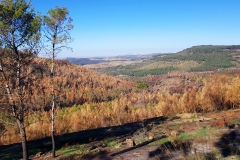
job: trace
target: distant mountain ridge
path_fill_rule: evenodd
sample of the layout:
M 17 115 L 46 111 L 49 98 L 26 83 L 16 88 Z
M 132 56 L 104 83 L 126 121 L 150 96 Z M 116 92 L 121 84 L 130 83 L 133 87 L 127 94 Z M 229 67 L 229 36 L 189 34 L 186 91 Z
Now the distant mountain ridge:
M 65 59 L 71 63 L 78 65 L 83 65 L 92 64 L 96 64 L 104 62 L 105 62 L 107 61 L 102 58 L 93 59 L 89 58 L 72 58 L 68 57 Z
M 210 53 L 224 51 L 228 50 L 229 51 L 234 51 L 238 49 L 240 49 L 240 45 L 200 45 L 198 46 L 193 46 L 189 48 L 187 48 L 181 51 L 176 53 L 177 54 L 183 54 L 185 53 L 190 54 L 190 53 L 194 54 L 201 53 L 206 53 L 204 54 Z
M 68 57 L 65 59 L 71 63 L 79 65 L 83 65 L 96 64 L 107 62 L 118 61 L 129 61 L 144 60 L 152 58 L 157 56 L 164 55 L 166 55 L 163 53 L 154 53 L 150 54 L 146 54 L 128 55 L 111 56 L 109 57 L 98 57 L 82 58 Z

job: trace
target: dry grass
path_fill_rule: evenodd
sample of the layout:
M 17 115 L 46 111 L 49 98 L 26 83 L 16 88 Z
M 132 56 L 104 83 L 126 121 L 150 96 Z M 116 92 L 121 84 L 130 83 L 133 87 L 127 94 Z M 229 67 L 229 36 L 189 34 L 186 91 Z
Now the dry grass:
M 75 105 L 71 107 L 56 110 L 57 117 L 56 118 L 56 133 L 61 134 L 102 127 L 110 126 L 139 121 L 149 118 L 165 115 L 174 115 L 178 113 L 195 112 L 205 112 L 212 111 L 235 108 L 239 108 L 240 92 L 240 76 L 213 75 L 213 76 L 202 79 L 204 84 L 202 88 L 191 87 L 182 94 L 172 94 L 150 93 L 145 91 L 141 93 L 136 93 L 122 94 L 119 98 L 109 102 L 95 103 L 80 105 Z M 50 112 L 41 112 L 39 111 L 29 115 L 28 120 L 29 125 L 27 128 L 27 136 L 29 140 L 32 139 L 42 138 L 50 135 Z M 0 144 L 8 144 L 21 141 L 20 140 L 17 127 L 6 125 L 7 130 L 0 138 Z

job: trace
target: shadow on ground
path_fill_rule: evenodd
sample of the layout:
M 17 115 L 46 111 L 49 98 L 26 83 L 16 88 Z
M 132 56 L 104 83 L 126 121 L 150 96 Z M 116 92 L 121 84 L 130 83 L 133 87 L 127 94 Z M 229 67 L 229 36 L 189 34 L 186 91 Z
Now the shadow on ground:
M 163 160 L 174 159 L 183 159 L 186 157 L 190 157 L 194 159 L 202 159 L 209 160 L 227 158 L 235 159 L 239 159 L 240 157 L 240 127 L 233 129 L 226 133 L 221 135 L 220 139 L 216 142 L 215 143 L 214 145 L 217 149 L 212 152 L 199 152 L 200 148 L 196 148 L 196 145 L 195 148 L 192 142 L 194 142 L 192 140 L 184 141 L 170 142 L 159 145 L 157 149 L 149 153 L 149 158 L 159 159 Z
M 168 142 L 161 145 L 155 150 L 151 152 L 149 152 L 149 158 L 159 159 L 163 160 L 167 160 L 172 158 L 174 157 L 176 159 L 181 159 L 188 155 L 192 149 L 192 143 L 191 141 L 188 141 L 184 142 Z
M 89 130 L 71 133 L 62 135 L 56 136 L 56 144 L 57 150 L 65 146 L 66 144 L 70 146 L 70 145 L 77 144 L 85 144 L 90 143 L 96 141 L 100 141 L 109 138 L 117 138 L 115 137 L 125 138 L 131 136 L 137 131 L 141 129 L 150 124 L 154 124 L 156 125 L 162 123 L 167 120 L 167 117 L 162 116 L 162 117 L 153 118 L 149 119 L 139 122 L 124 124 L 124 125 L 108 127 Z M 30 155 L 34 155 L 40 152 L 44 154 L 45 153 L 51 151 L 51 139 L 52 138 L 48 137 L 46 138 L 30 141 L 28 142 L 29 154 Z M 0 159 L 18 159 L 22 158 L 21 143 L 16 143 L 18 144 L 13 144 L 4 146 L 0 146 Z M 106 151 L 103 151 L 98 153 L 98 155 L 106 155 Z M 95 156 L 97 155 L 92 155 Z
M 240 128 L 235 128 L 237 129 L 234 129 L 228 133 L 222 135 L 219 141 L 216 143 L 215 144 L 216 147 L 219 148 L 220 151 L 223 157 L 226 157 L 234 155 L 236 156 L 240 156 Z

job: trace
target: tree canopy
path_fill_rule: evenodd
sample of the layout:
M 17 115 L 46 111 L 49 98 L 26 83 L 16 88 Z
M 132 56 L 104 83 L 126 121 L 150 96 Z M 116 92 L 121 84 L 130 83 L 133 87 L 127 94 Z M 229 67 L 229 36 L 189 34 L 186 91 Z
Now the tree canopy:
M 0 40 L 2 47 L 7 48 L 14 49 L 18 49 L 16 48 L 32 51 L 40 38 L 40 34 L 41 20 L 40 15 L 39 15 L 35 13 L 33 8 L 30 8 L 30 4 L 29 2 L 27 3 L 23 0 L 15 0 L 17 1 L 9 0 L 2 0 L 1 4 L 0 5 Z

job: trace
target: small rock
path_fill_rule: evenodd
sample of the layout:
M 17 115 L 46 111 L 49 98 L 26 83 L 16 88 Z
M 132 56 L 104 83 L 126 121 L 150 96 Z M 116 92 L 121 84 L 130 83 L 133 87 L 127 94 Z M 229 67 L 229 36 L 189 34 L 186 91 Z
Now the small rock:
M 238 128 L 239 126 L 236 124 L 234 124 L 234 128 Z
M 147 132 L 146 135 L 148 138 L 149 140 L 149 137 L 154 137 L 154 134 L 151 132 Z
M 127 138 L 126 141 L 127 146 L 130 147 L 131 147 L 135 146 L 135 143 L 133 139 Z
M 176 138 L 177 137 L 179 133 L 176 131 L 171 131 L 170 133 L 171 137 Z
M 179 127 L 180 130 L 184 130 L 184 127 L 182 126 Z
M 37 152 L 39 153 L 36 153 L 35 157 L 40 157 L 42 154 L 42 152 Z

